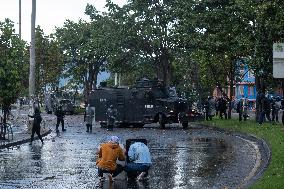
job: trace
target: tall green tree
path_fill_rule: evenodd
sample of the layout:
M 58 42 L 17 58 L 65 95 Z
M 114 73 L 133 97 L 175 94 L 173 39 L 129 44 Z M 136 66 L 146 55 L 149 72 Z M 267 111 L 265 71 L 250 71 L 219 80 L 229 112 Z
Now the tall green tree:
M 59 84 L 59 80 L 60 78 L 63 74 L 63 70 L 64 62 L 63 55 L 58 43 L 52 34 L 51 36 L 46 36 L 41 28 L 38 26 L 36 29 L 35 41 L 36 51 L 36 62 L 37 62 L 35 70 L 36 89 L 35 91 L 37 96 L 43 96 L 44 91 L 46 91 L 47 87 L 56 88 Z
M 9 19 L 5 19 L 5 21 L 0 23 L 0 82 L 0 103 L 2 106 L 2 110 L 4 113 L 3 122 L 6 123 L 9 110 L 11 104 L 15 102 L 18 97 L 20 93 L 21 87 L 21 73 L 25 70 L 22 70 L 22 62 L 20 58 L 24 56 L 25 44 L 15 33 L 13 22 Z M 1 133 L 0 138 L 4 138 L 6 130 L 2 125 L 1 129 Z
M 116 67 L 124 68 L 132 67 L 130 65 L 140 64 L 147 65 L 148 69 L 152 67 L 157 78 L 164 80 L 167 85 L 169 85 L 171 81 L 173 65 L 177 46 L 174 33 L 176 20 L 172 15 L 175 6 L 174 1 L 148 1 L 136 0 L 134 1 L 130 0 L 126 5 L 121 8 L 117 6 L 110 1 L 107 1 L 107 6 L 109 9 L 109 15 L 115 22 L 117 29 L 115 34 L 116 38 L 116 45 L 119 50 L 115 55 L 114 53 L 111 63 Z M 114 61 L 115 57 L 118 61 Z

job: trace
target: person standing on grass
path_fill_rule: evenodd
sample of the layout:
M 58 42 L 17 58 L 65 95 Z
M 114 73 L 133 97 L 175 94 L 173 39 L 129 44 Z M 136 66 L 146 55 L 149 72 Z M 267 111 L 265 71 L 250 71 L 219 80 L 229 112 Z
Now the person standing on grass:
M 284 96 L 281 102 L 282 112 L 282 123 L 284 127 Z
M 268 97 L 267 97 L 263 95 L 260 101 L 260 110 L 259 125 L 263 125 L 262 124 L 264 121 L 265 117 L 267 118 L 270 123 L 271 123 L 270 112 L 271 112 L 271 108 L 270 103 Z
M 33 122 L 32 131 L 30 145 L 31 145 L 34 139 L 34 134 L 37 133 L 39 139 L 40 139 L 43 145 L 43 140 L 41 135 L 40 132 L 40 126 L 42 119 L 39 108 L 36 107 L 34 113 L 34 115 L 27 115 L 30 117 L 34 119 Z

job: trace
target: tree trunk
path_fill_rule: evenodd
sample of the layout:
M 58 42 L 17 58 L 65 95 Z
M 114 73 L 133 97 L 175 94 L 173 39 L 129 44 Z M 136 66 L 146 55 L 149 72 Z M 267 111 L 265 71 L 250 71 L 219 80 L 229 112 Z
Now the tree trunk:
M 229 106 L 228 113 L 228 119 L 231 119 L 232 109 L 233 93 L 234 89 L 233 88 L 235 79 L 234 78 L 235 69 L 234 68 L 234 62 L 235 58 L 234 57 L 231 61 L 230 68 L 229 83 L 229 85 L 230 95 L 228 100 L 229 104 L 228 102 Z
M 6 129 L 5 124 L 7 123 L 7 119 L 9 110 L 9 106 L 8 108 L 6 105 L 4 105 L 2 110 L 3 112 L 3 124 L 1 124 L 1 128 L 0 139 L 5 139 L 6 131 Z
M 161 50 L 161 54 L 157 60 L 156 65 L 157 75 L 158 79 L 163 80 L 163 81 L 166 87 L 170 85 L 172 73 L 171 72 L 171 67 L 168 54 L 166 51 L 168 51 L 163 49 Z

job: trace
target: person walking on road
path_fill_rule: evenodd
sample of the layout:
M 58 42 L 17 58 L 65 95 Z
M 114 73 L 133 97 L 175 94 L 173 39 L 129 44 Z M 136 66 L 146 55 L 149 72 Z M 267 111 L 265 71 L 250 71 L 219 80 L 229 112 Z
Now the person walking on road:
M 58 128 L 61 122 L 62 127 L 62 131 L 66 131 L 66 129 L 64 129 L 64 120 L 65 114 L 63 110 L 62 109 L 62 105 L 59 105 L 57 109 L 56 110 L 55 115 L 57 116 L 56 131 L 57 132 L 59 132 L 59 129 Z
M 30 145 L 31 145 L 34 139 L 34 135 L 35 133 L 39 136 L 38 137 L 41 141 L 43 144 L 43 140 L 42 137 L 40 133 L 40 126 L 42 119 L 39 108 L 36 107 L 34 111 L 34 114 L 32 115 L 27 115 L 30 117 L 34 119 L 33 122 L 32 131 Z
M 113 181 L 113 177 L 115 177 L 120 174 L 123 170 L 124 169 L 122 165 L 118 164 L 117 165 L 117 160 L 124 161 L 125 161 L 125 157 L 124 150 L 120 147 L 119 142 L 119 137 L 115 136 L 111 136 L 109 142 L 101 144 L 99 148 L 97 153 L 98 155 L 98 159 L 96 162 L 96 164 L 98 168 L 98 175 L 100 178 L 100 180 L 103 180 L 103 173 L 107 173 L 109 178 L 110 183 L 111 182 Z
M 85 117 L 84 121 L 86 122 L 86 126 L 87 128 L 86 132 L 92 132 L 92 124 L 94 117 L 94 111 L 92 107 L 91 107 L 89 103 L 88 106 L 87 105 L 85 113 Z
M 149 149 L 146 144 L 145 144 L 141 142 L 134 142 L 134 143 L 130 145 L 128 152 L 128 157 L 130 162 L 126 165 L 124 170 L 128 173 L 134 174 L 138 174 L 137 179 L 139 181 L 146 177 L 151 166 L 152 165 L 150 152 Z
M 114 126 L 117 115 L 117 110 L 112 106 L 114 105 L 110 105 L 110 106 L 107 111 L 107 129 L 108 131 L 112 131 Z

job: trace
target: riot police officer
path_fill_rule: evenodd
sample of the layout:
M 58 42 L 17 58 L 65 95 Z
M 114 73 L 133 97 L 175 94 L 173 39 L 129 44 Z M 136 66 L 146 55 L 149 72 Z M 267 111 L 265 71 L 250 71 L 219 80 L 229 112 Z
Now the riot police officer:
M 64 121 L 65 113 L 62 109 L 62 105 L 59 105 L 57 109 L 56 110 L 55 114 L 57 117 L 56 132 L 59 132 L 59 129 L 58 128 L 61 122 L 62 127 L 62 131 L 66 131 L 66 129 L 64 129 Z
M 94 111 L 92 107 L 91 107 L 89 103 L 87 107 L 86 106 L 85 117 L 84 121 L 86 122 L 87 131 L 85 132 L 92 132 L 92 124 L 94 117 Z
M 110 105 L 110 106 L 107 111 L 107 129 L 108 131 L 112 131 L 115 123 L 115 120 L 117 116 L 117 110 L 112 106 L 114 105 Z

